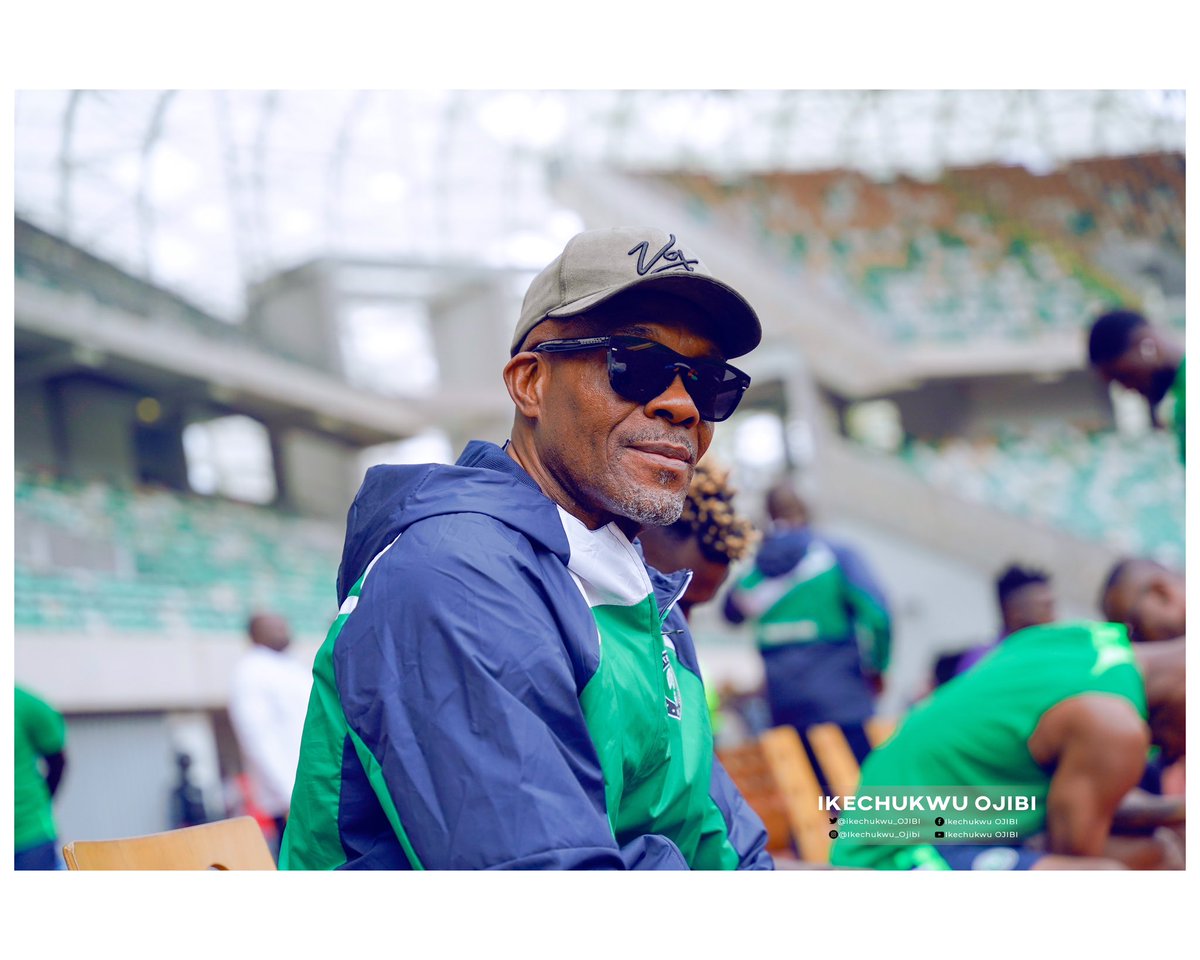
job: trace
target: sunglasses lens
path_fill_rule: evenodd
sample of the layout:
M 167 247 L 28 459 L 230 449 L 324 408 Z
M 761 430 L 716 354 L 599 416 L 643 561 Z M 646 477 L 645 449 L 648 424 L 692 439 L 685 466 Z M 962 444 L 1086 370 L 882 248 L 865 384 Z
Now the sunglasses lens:
M 708 421 L 721 421 L 727 419 L 737 407 L 749 379 L 724 363 L 704 359 L 690 360 L 655 342 L 620 339 L 613 337 L 609 353 L 608 366 L 611 387 L 621 396 L 638 403 L 647 403 L 667 390 L 676 377 L 680 376 L 702 419 Z
M 615 339 L 609 354 L 609 371 L 610 383 L 615 392 L 628 399 L 640 403 L 646 403 L 667 389 L 677 372 L 668 368 L 663 348 L 650 342 L 617 343 Z
M 713 415 L 710 419 L 714 421 L 721 421 L 726 419 L 734 412 L 740 401 L 745 389 L 744 377 L 731 369 L 726 367 L 713 377 L 714 389 L 711 401 L 711 408 Z

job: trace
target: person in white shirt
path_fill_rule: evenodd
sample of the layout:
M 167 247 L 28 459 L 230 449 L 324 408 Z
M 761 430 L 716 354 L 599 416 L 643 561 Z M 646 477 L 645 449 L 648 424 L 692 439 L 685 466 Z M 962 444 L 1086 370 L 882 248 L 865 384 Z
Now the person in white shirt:
M 229 700 L 229 713 L 244 760 L 252 798 L 256 805 L 276 821 L 276 846 L 282 835 L 289 809 L 299 755 L 301 739 L 312 681 L 310 670 L 286 652 L 291 640 L 288 622 L 276 613 L 260 612 L 250 618 L 247 629 L 252 644 L 235 666 Z

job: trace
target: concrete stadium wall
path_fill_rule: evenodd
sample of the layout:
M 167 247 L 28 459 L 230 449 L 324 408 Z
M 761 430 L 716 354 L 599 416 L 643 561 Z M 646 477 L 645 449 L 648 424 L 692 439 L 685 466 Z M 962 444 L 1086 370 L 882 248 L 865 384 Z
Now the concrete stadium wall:
M 14 641 L 14 681 L 39 692 L 61 711 L 80 713 L 225 709 L 234 666 L 249 642 L 243 637 L 231 634 L 180 635 L 60 634 L 17 631 Z M 311 665 L 322 638 L 310 635 L 296 636 L 289 654 L 306 665 Z
M 94 477 L 117 483 L 131 483 L 137 480 L 137 460 L 133 434 L 134 408 L 139 397 L 131 391 L 92 380 L 74 378 L 55 387 L 59 423 L 56 427 L 63 432 L 67 474 L 79 477 Z
M 345 373 L 337 321 L 335 298 L 330 272 L 319 265 L 310 265 L 273 277 L 250 290 L 250 304 L 245 325 L 252 337 L 266 348 L 269 353 L 299 362 L 308 367 L 340 377 Z
M 57 464 L 58 456 L 54 434 L 52 400 L 44 384 L 37 382 L 17 385 L 15 389 L 14 446 L 15 464 L 18 469 L 52 468 Z
M 361 478 L 357 468 L 357 448 L 303 430 L 282 430 L 275 435 L 279 459 L 276 464 L 288 504 L 303 514 L 343 523 Z
M 172 822 L 172 792 L 178 780 L 176 752 L 186 752 L 193 760 L 188 779 L 202 789 L 211 816 L 223 816 L 222 789 L 211 726 L 205 714 L 183 713 L 67 714 L 67 764 L 59 792 L 53 806 L 61 844 L 76 840 L 116 838 L 163 831 L 178 825 Z

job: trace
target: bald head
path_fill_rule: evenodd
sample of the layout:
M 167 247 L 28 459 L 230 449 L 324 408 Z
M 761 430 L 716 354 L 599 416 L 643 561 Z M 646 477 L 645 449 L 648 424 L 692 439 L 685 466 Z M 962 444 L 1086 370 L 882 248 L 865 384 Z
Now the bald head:
M 290 642 L 290 631 L 286 620 L 278 614 L 267 612 L 261 612 L 253 615 L 248 622 L 247 631 L 252 643 L 279 652 L 287 648 Z
M 1127 625 L 1134 641 L 1160 641 L 1178 637 L 1186 633 L 1186 597 L 1184 576 L 1151 559 L 1134 557 L 1122 560 L 1113 567 L 1101 592 L 1100 607 L 1107 620 Z
M 796 526 L 806 525 L 810 520 L 808 506 L 791 484 L 784 482 L 776 485 L 769 489 L 766 495 L 766 508 L 769 516 L 773 522 Z

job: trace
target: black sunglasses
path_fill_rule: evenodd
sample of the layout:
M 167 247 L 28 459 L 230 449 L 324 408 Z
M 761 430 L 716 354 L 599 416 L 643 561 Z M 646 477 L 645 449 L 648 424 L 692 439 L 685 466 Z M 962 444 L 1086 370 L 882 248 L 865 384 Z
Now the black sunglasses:
M 678 375 L 682 382 L 703 420 L 717 422 L 725 420 L 734 412 L 751 381 L 747 374 L 720 360 L 685 357 L 654 341 L 632 336 L 615 335 L 599 337 L 545 341 L 532 348 L 531 352 L 556 353 L 606 348 L 608 374 L 611 387 L 621 397 L 644 405 L 667 390 Z

